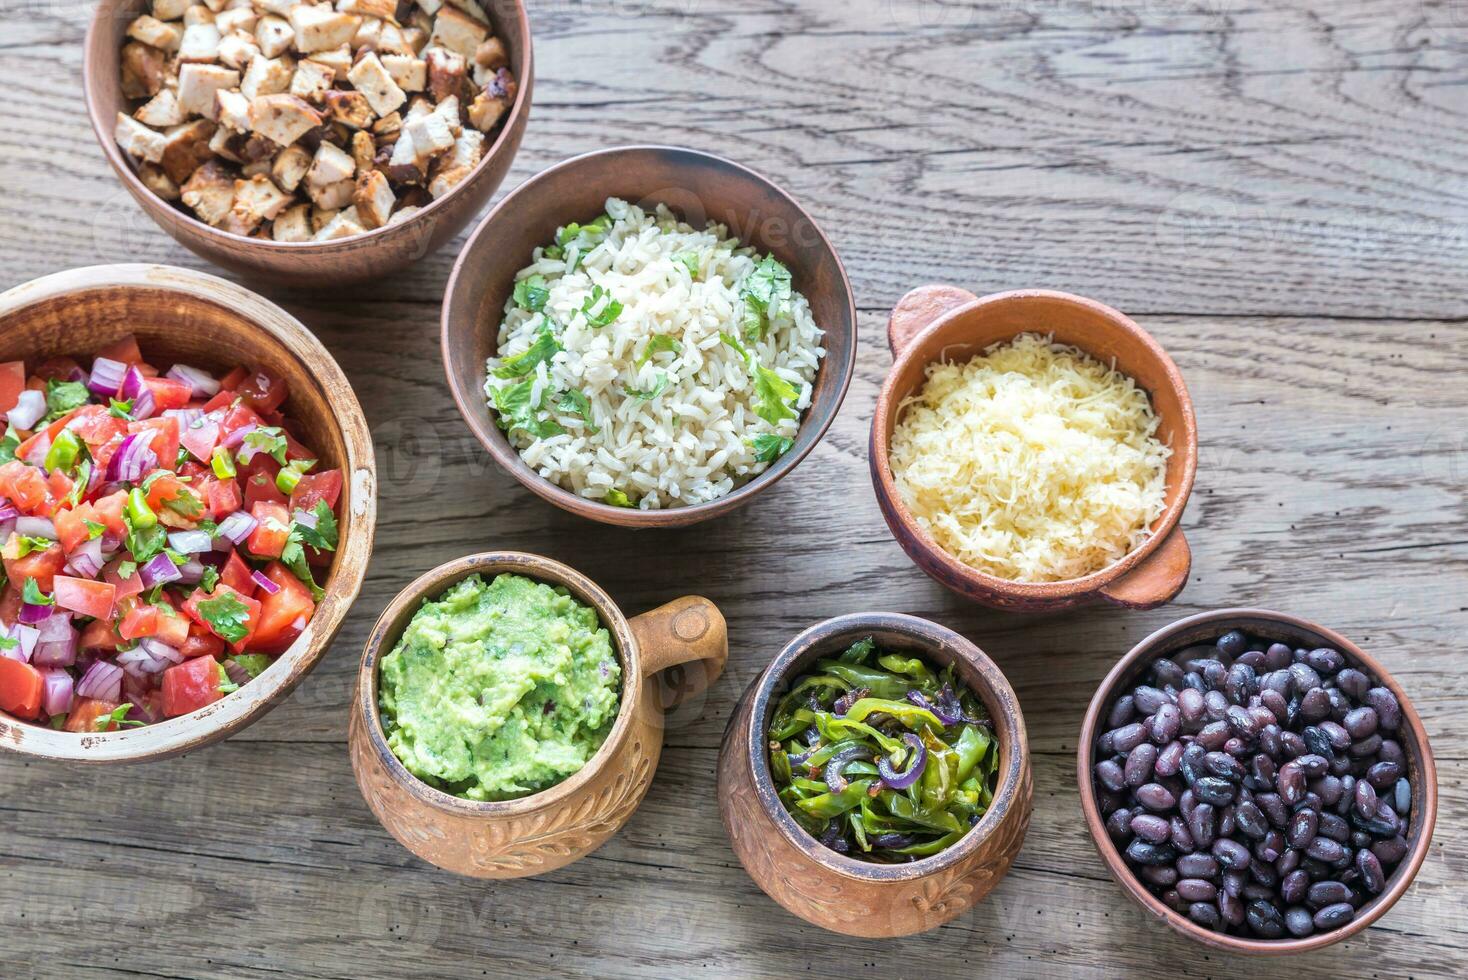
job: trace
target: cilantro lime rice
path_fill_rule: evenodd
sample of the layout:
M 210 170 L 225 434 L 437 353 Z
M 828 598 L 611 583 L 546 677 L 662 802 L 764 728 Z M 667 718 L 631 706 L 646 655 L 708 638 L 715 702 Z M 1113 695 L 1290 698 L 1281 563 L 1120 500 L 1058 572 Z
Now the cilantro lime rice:
M 742 246 L 718 223 L 697 231 L 660 204 L 652 214 L 617 198 L 607 200 L 606 213 L 585 225 L 569 224 L 520 271 L 498 335 L 499 356 L 488 360 L 486 395 L 512 445 L 545 478 L 584 497 L 622 506 L 658 509 L 702 503 L 721 497 L 760 473 L 793 446 L 824 348 L 806 299 L 793 287 L 790 271 L 773 257 Z

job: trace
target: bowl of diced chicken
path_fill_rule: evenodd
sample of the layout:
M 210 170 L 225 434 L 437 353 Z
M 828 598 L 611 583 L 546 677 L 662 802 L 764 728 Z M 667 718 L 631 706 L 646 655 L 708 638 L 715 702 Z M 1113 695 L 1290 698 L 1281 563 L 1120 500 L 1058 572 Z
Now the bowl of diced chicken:
M 91 121 L 107 158 L 133 197 L 161 227 L 189 249 L 229 269 L 295 286 L 331 286 L 393 274 L 443 245 L 483 208 L 510 168 L 528 117 L 533 77 L 531 39 L 523 2 L 500 0 L 486 6 L 468 0 L 101 0 L 87 38 L 84 83 Z

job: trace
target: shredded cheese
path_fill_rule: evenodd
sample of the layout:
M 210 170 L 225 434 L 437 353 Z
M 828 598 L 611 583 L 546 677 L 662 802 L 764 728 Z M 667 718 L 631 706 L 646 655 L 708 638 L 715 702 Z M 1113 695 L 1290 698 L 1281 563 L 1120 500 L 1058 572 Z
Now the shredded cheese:
M 964 363 L 930 363 L 922 389 L 901 402 L 888 456 L 899 495 L 922 529 L 953 557 L 981 572 L 1018 582 L 1053 582 L 1081 577 L 1105 568 L 1138 547 L 1164 509 L 1166 463 L 1171 451 L 1155 436 L 1159 423 L 1147 394 L 1133 380 L 1077 349 L 1030 332 L 988 349 Z

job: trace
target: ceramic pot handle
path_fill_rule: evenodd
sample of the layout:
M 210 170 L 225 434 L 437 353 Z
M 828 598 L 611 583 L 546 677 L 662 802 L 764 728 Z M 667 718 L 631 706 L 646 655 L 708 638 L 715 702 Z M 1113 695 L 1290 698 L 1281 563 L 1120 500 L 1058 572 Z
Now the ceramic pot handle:
M 915 288 L 900 299 L 890 314 L 888 326 L 888 336 L 889 348 L 894 358 L 899 356 L 917 334 L 951 310 L 979 299 L 975 294 L 959 287 L 940 284 L 930 284 Z
M 1116 605 L 1133 609 L 1150 609 L 1167 603 L 1179 593 L 1186 583 L 1191 567 L 1191 551 L 1181 528 L 1175 528 L 1152 554 L 1130 572 L 1101 589 L 1100 594 L 1103 599 Z
M 631 619 L 629 624 L 638 645 L 644 676 L 650 677 L 662 671 L 668 671 L 661 679 L 663 708 L 669 708 L 708 688 L 722 674 L 728 655 L 726 623 L 724 617 L 710 600 L 697 596 L 685 596 Z

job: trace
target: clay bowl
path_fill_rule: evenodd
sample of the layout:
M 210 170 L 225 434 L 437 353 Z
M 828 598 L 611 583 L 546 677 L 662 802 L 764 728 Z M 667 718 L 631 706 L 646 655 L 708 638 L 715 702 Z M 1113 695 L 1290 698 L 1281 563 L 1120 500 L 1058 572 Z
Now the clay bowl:
M 442 348 L 450 390 L 468 425 L 493 459 L 533 493 L 565 510 L 603 523 L 633 527 L 685 526 L 733 511 L 787 475 L 816 446 L 837 414 L 855 368 L 856 312 L 851 286 L 836 251 L 810 215 L 789 194 L 764 177 L 731 161 L 697 151 L 665 146 L 629 146 L 593 152 L 564 161 L 523 183 L 499 202 L 472 233 L 450 276 L 442 316 Z M 718 500 L 699 505 L 649 511 L 617 507 L 576 495 L 546 480 L 524 462 L 497 425 L 484 399 L 485 361 L 496 352 L 498 328 L 517 272 L 528 264 L 534 247 L 551 241 L 558 227 L 572 221 L 588 221 L 603 211 L 606 198 L 615 196 L 650 208 L 662 202 L 695 228 L 717 220 L 745 243 L 772 253 L 791 270 L 795 289 L 807 297 L 827 351 L 815 379 L 811 403 L 802 420 L 795 445 L 761 475 Z
M 1110 873 L 1127 895 L 1148 913 L 1182 935 L 1219 951 L 1256 955 L 1281 955 L 1315 950 L 1356 935 L 1375 923 L 1407 890 L 1428 853 L 1437 813 L 1437 776 L 1424 724 L 1400 685 L 1374 658 L 1348 639 L 1324 627 L 1290 615 L 1259 609 L 1241 608 L 1202 613 L 1179 620 L 1145 638 L 1115 665 L 1100 685 L 1087 710 L 1079 738 L 1077 774 L 1083 814 L 1093 840 Z M 1331 647 L 1391 691 L 1400 703 L 1403 721 L 1396 737 L 1406 754 L 1413 799 L 1407 838 L 1411 849 L 1389 878 L 1386 889 L 1359 909 L 1354 919 L 1343 928 L 1298 939 L 1262 940 L 1223 934 L 1205 929 L 1161 903 L 1136 877 L 1105 829 L 1092 777 L 1095 740 L 1104 728 L 1105 716 L 1119 692 L 1133 687 L 1154 660 L 1193 645 L 1212 642 L 1223 633 L 1233 628 L 1296 648 Z
M 257 366 L 287 380 L 290 392 L 285 408 L 304 440 L 321 454 L 321 468 L 339 468 L 347 478 L 343 506 L 339 506 L 340 546 L 323 583 L 326 593 L 304 633 L 265 672 L 235 692 L 200 710 L 150 726 L 86 735 L 61 731 L 0 715 L 0 747 L 35 757 L 90 763 L 151 761 L 198 748 L 233 734 L 264 715 L 304 678 L 325 654 L 362 585 L 372 547 L 376 517 L 374 454 L 366 422 L 348 381 L 329 353 L 301 323 L 277 306 L 239 286 L 207 274 L 167 266 L 135 264 L 82 268 L 43 277 L 0 294 L 0 361 L 33 360 L 53 355 L 85 355 L 128 333 L 135 334 L 145 355 L 161 362 L 181 361 L 223 373 L 242 363 Z
M 382 825 L 411 852 L 440 868 L 467 876 L 501 879 L 537 875 L 565 866 L 600 847 L 625 824 L 646 794 L 661 755 L 664 710 L 707 688 L 722 672 L 728 653 L 724 618 L 710 600 L 687 595 L 629 620 L 597 584 L 567 566 L 534 554 L 495 552 L 467 556 L 434 568 L 411 583 L 384 610 L 369 636 L 361 663 L 349 721 L 349 748 L 359 790 Z M 474 802 L 441 792 L 413 776 L 388 748 L 378 712 L 378 665 L 394 646 L 424 599 L 437 597 L 455 583 L 475 573 L 490 579 L 505 571 L 567 587 L 574 596 L 596 609 L 618 652 L 624 676 L 619 713 L 605 742 L 582 769 L 554 787 L 522 798 L 496 802 Z
M 1023 842 L 1031 816 L 1033 782 L 1025 725 L 1015 694 L 1000 670 L 977 646 L 951 630 L 917 617 L 890 613 L 862 613 L 825 620 L 795 637 L 743 694 L 725 733 L 718 763 L 718 789 L 722 819 L 735 853 L 756 884 L 788 911 L 820 927 L 847 935 L 878 938 L 909 935 L 937 928 L 983 899 L 1007 873 Z M 834 655 L 869 635 L 881 646 L 915 652 L 936 665 L 956 664 L 957 675 L 975 692 L 994 722 L 1002 758 L 993 805 L 974 828 L 946 851 L 906 864 L 877 864 L 842 855 L 820 844 L 795 822 L 778 799 L 770 770 L 765 736 L 770 716 L 792 680 L 820 657 Z
M 1128 608 L 1147 609 L 1169 602 L 1184 587 L 1191 565 L 1191 551 L 1178 524 L 1194 482 L 1198 452 L 1196 425 L 1191 400 L 1177 366 L 1155 340 L 1129 317 L 1096 301 L 1053 290 L 1020 290 L 979 297 L 959 287 L 932 285 L 917 288 L 900 300 L 889 321 L 888 340 L 895 361 L 882 386 L 871 427 L 869 459 L 878 504 L 896 540 L 923 572 L 962 596 L 991 607 L 1019 611 L 1050 611 L 1101 600 Z M 927 365 L 941 359 L 961 361 L 1025 332 L 1053 334 L 1057 342 L 1073 345 L 1131 377 L 1148 392 L 1160 420 L 1159 437 L 1172 448 L 1167 471 L 1166 507 L 1145 544 L 1106 568 L 1081 578 L 1051 583 L 1019 583 L 979 572 L 947 554 L 917 523 L 897 493 L 888 457 L 892 433 L 902 401 L 922 386 Z
M 529 116 L 533 85 L 532 41 L 523 0 L 506 0 L 489 5 L 494 30 L 509 51 L 511 69 L 519 83 L 518 95 L 477 168 L 455 188 L 403 222 L 351 238 L 327 242 L 281 243 L 219 231 L 150 191 L 137 176 L 132 163 L 113 138 L 117 112 L 130 110 L 121 92 L 120 71 L 121 49 L 130 20 L 148 9 L 148 0 L 100 0 L 86 37 L 83 64 L 83 86 L 90 120 L 101 149 L 125 188 L 159 226 L 186 248 L 221 267 L 277 285 L 329 289 L 397 274 L 447 243 L 485 206 L 506 175 L 517 152 Z

